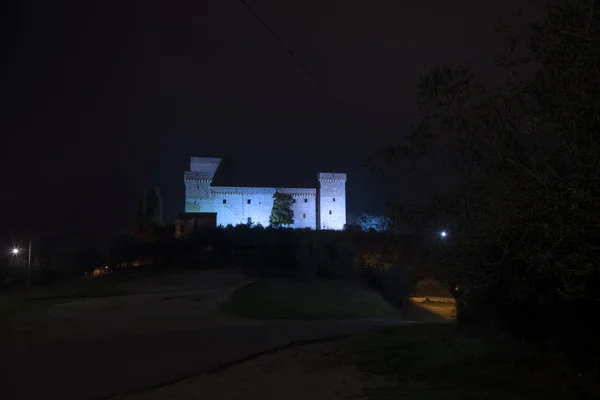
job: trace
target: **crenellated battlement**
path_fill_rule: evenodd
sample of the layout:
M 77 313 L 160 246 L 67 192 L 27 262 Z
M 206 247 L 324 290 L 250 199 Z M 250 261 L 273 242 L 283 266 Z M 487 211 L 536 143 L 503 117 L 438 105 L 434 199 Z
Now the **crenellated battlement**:
M 293 196 L 294 228 L 328 229 L 341 230 L 345 223 L 345 183 L 347 178 L 345 173 L 318 173 L 319 188 L 281 188 L 212 186 L 212 181 L 221 163 L 221 158 L 199 157 L 190 157 L 190 171 L 184 172 L 184 181 L 186 188 L 186 207 L 185 212 L 202 212 L 217 213 L 217 224 L 222 226 L 251 223 L 256 224 L 269 225 L 269 218 L 273 204 L 273 195 L 278 192 Z
M 347 174 L 345 173 L 318 173 L 317 177 L 319 182 L 346 182 L 347 178 Z
M 195 172 L 204 174 L 208 176 L 211 181 L 219 167 L 221 162 L 221 158 L 197 157 L 190 157 L 190 172 Z
M 301 197 L 310 196 L 308 197 L 316 196 L 317 190 L 314 188 L 277 188 L 276 191 L 278 192 L 292 195 L 294 197 Z
M 212 180 L 212 176 L 209 172 L 189 171 L 185 171 L 184 174 L 184 181 L 187 182 L 205 182 L 210 183 Z

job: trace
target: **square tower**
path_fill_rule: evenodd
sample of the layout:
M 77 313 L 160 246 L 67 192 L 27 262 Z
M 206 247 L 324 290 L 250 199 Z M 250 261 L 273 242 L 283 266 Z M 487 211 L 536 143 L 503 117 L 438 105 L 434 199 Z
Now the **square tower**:
M 210 198 L 210 187 L 214 176 L 221 162 L 221 158 L 197 157 L 191 157 L 190 162 L 190 171 L 184 172 L 185 194 L 185 212 L 198 212 L 205 211 L 201 204 Z
M 345 173 L 318 173 L 319 186 L 318 199 L 318 212 L 317 229 L 326 230 L 343 230 L 346 223 L 346 196 L 345 185 L 347 177 Z

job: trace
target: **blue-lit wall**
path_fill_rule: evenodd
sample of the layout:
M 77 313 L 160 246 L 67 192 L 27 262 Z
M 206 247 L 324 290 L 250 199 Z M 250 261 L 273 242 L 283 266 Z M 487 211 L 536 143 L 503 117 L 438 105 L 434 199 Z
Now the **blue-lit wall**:
M 184 177 L 186 188 L 185 212 L 217 212 L 217 225 L 225 226 L 251 223 L 268 226 L 273 203 L 273 193 L 278 192 L 291 194 L 294 199 L 293 207 L 294 215 L 294 228 L 328 229 L 342 230 L 346 222 L 345 197 L 345 174 L 319 174 L 321 199 L 315 188 L 268 188 L 246 187 L 227 187 L 211 186 L 211 182 L 221 160 L 212 158 L 192 157 L 190 171 L 186 172 Z M 321 228 L 318 223 L 317 208 L 318 204 L 327 211 L 322 217 Z
M 319 197 L 320 223 L 319 229 L 326 230 L 343 230 L 346 223 L 346 196 L 345 192 L 346 174 L 342 173 L 319 173 L 318 178 L 320 186 L 318 197 Z

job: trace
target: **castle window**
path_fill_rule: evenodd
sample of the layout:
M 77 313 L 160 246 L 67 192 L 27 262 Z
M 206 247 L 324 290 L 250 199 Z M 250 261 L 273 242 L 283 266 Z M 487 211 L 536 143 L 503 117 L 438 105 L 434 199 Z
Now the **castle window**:
M 198 184 L 197 189 L 199 189 L 199 185 Z
M 226 204 L 227 202 L 227 200 L 225 199 L 223 199 L 223 204 Z
M 304 201 L 306 204 L 308 201 L 308 199 L 305 198 Z
M 247 204 L 251 204 L 251 199 L 248 199 L 247 202 Z
M 296 199 L 293 199 L 293 203 L 296 203 Z
M 247 218 L 247 223 L 250 224 L 252 224 L 252 218 L 250 217 Z
M 332 214 L 332 210 L 329 210 L 329 214 L 331 215 Z
M 306 218 L 306 213 L 303 213 L 303 218 Z
M 337 201 L 335 200 L 337 199 L 333 198 L 333 202 Z

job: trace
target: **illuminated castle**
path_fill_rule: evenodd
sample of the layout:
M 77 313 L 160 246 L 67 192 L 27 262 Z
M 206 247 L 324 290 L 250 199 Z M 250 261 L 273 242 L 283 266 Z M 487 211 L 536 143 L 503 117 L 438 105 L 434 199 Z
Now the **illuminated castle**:
M 291 194 L 294 200 L 293 206 L 294 220 L 293 228 L 306 228 L 328 230 L 342 230 L 346 222 L 346 195 L 345 191 L 346 173 L 318 173 L 319 188 L 284 188 L 212 186 L 212 181 L 221 163 L 221 158 L 191 157 L 190 164 L 190 170 L 184 173 L 184 179 L 186 191 L 185 200 L 185 213 L 191 213 L 200 212 L 217 214 L 217 225 L 223 226 L 253 223 L 268 226 L 273 204 L 273 195 L 277 192 Z

